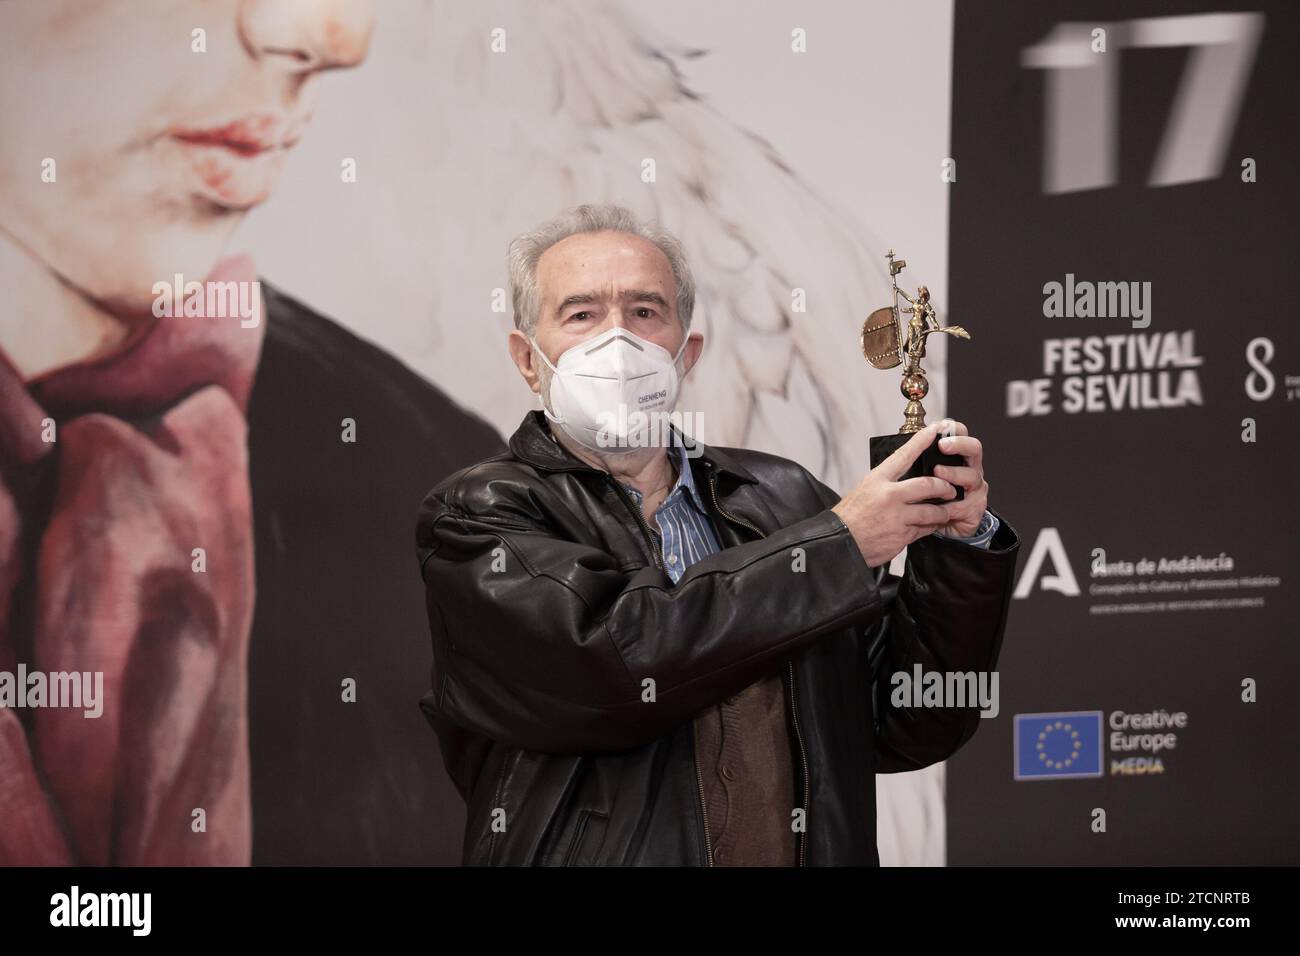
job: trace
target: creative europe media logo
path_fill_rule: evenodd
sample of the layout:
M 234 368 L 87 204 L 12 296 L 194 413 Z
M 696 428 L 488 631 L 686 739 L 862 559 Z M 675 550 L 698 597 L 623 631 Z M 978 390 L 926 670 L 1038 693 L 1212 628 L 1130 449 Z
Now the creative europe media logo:
M 1154 776 L 1166 773 L 1165 760 L 1178 743 L 1178 733 L 1188 727 L 1188 714 L 1182 711 L 1160 710 L 1138 713 L 1115 710 L 1105 719 L 1110 731 L 1108 738 L 1103 738 L 1103 711 L 1015 714 L 1013 736 L 1014 780 L 1097 778 L 1106 775 L 1104 764 L 1106 748 L 1110 753 L 1109 776 Z

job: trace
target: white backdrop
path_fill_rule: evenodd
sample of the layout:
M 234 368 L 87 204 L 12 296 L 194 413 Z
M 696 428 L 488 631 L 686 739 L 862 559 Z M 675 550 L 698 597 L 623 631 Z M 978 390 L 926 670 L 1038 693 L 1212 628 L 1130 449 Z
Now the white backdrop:
M 679 408 L 705 411 L 704 442 L 760 448 L 800 460 L 839 491 L 857 481 L 868 467 L 867 436 L 897 429 L 902 409 L 896 374 L 871 370 L 856 347 L 857 332 L 866 313 L 888 302 L 883 253 L 890 244 L 909 261 L 905 285 L 927 284 L 944 322 L 946 318 L 948 185 L 940 175 L 949 140 L 952 3 L 714 2 L 448 2 L 383 0 L 371 54 L 361 68 L 325 78 L 317 115 L 272 199 L 248 219 L 234 246 L 252 251 L 261 275 L 402 358 L 508 435 L 536 402 L 506 356 L 509 311 L 499 311 L 509 237 L 578 202 L 610 198 L 660 219 L 685 241 L 700 289 L 694 327 L 705 332 L 705 355 L 686 382 Z M 944 863 L 942 766 L 918 773 L 878 776 L 880 853 L 886 866 Z M 945 336 L 929 346 L 930 420 L 945 414 Z M 356 161 L 357 182 L 342 181 L 341 163 Z M 806 53 L 792 51 L 793 30 L 806 32 Z M 646 158 L 655 161 L 655 182 L 641 181 Z M 497 29 L 504 31 L 505 52 L 489 49 Z M 791 308 L 798 288 L 806 295 L 806 312 Z

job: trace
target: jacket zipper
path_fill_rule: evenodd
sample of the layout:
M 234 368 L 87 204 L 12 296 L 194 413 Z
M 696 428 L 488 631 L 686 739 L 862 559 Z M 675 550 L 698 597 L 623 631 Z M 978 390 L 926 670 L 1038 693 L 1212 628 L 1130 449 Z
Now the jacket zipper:
M 630 496 L 613 477 L 609 475 L 608 480 L 623 500 L 638 522 L 657 567 L 661 570 L 666 570 L 661 549 L 642 513 Z
M 703 829 L 706 854 L 706 865 L 710 867 L 714 866 L 712 849 L 704 798 L 704 785 L 694 738 L 694 722 L 692 722 L 692 746 L 693 762 L 696 774 L 699 799 L 698 803 Z
M 789 700 L 796 741 L 799 752 L 803 779 L 804 831 L 796 835 L 798 847 L 798 866 L 806 866 L 806 831 L 808 823 L 808 806 L 810 791 L 810 778 L 808 765 L 798 718 L 793 661 L 786 661 L 789 677 Z M 725 518 L 750 529 L 761 538 L 766 536 L 751 523 L 727 512 L 721 508 L 716 491 L 716 474 L 710 467 L 709 480 L 710 492 L 715 509 Z
M 658 568 L 664 571 L 665 567 L 662 552 L 642 513 L 628 494 L 612 476 L 608 479 L 638 522 Z M 692 743 L 692 753 L 698 791 L 698 807 L 703 830 L 706 855 L 706 865 L 710 867 L 714 866 L 711 840 L 704 800 L 704 785 L 693 736 Z M 694 735 L 694 725 L 691 731 Z
M 789 688 L 791 711 L 796 740 L 800 753 L 803 775 L 804 832 L 798 833 L 798 866 L 806 866 L 806 833 L 808 822 L 808 807 L 810 792 L 809 771 L 798 719 L 798 711 L 795 693 L 795 682 L 793 662 L 788 660 Z

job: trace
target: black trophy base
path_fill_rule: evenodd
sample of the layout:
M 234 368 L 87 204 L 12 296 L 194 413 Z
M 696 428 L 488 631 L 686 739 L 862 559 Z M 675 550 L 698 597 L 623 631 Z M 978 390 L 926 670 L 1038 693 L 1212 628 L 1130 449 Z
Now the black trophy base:
M 964 466 L 966 462 L 963 456 L 939 452 L 937 445 L 937 437 L 922 453 L 907 471 L 898 480 L 934 475 L 934 467 L 939 464 L 958 466 Z M 871 468 L 874 469 L 895 451 L 911 439 L 912 434 L 897 433 L 888 435 L 870 437 L 869 442 Z M 964 499 L 964 488 L 954 485 L 957 493 L 955 499 L 925 499 L 925 503 L 943 503 L 948 500 L 958 501 Z

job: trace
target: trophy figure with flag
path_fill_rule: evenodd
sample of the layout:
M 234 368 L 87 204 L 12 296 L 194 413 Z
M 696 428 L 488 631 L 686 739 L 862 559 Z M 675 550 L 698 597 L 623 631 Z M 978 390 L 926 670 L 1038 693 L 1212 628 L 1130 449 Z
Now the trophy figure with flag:
M 925 425 L 925 410 L 922 403 L 930 386 L 920 363 L 925 354 L 925 340 L 931 334 L 939 332 L 970 340 L 970 334 L 961 326 L 939 324 L 926 287 L 920 285 L 914 297 L 898 287 L 897 276 L 906 266 L 906 261 L 897 257 L 891 248 L 887 255 L 894 296 L 893 305 L 874 310 L 864 322 L 861 333 L 861 345 L 864 356 L 873 367 L 884 370 L 904 364 L 900 389 L 906 401 L 903 423 L 897 434 L 870 437 L 870 458 L 873 469 Z M 903 478 L 932 475 L 935 464 L 963 465 L 962 456 L 942 454 L 933 445 L 926 449 Z M 963 497 L 963 488 L 957 487 L 957 501 Z M 905 328 L 902 316 L 910 313 Z M 900 300 L 907 305 L 900 309 Z

